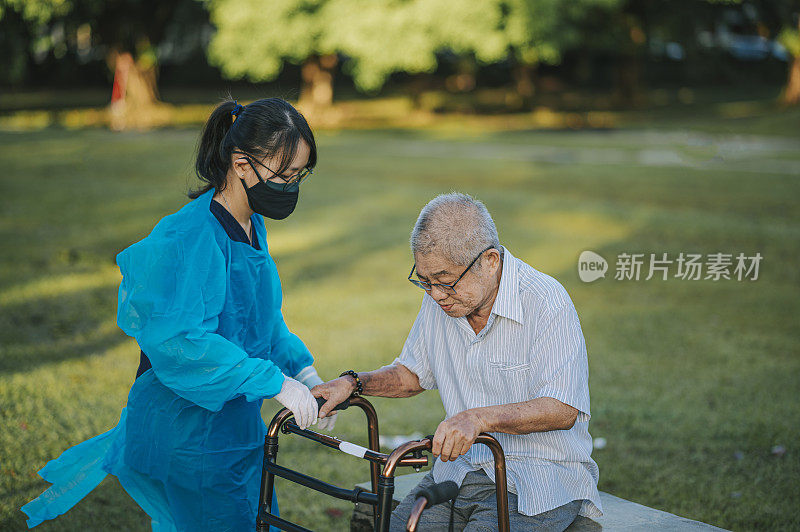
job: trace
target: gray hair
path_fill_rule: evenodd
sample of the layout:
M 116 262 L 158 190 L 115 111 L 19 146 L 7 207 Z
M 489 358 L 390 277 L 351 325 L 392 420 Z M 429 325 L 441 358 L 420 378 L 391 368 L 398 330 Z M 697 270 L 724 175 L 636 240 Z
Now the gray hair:
M 498 234 L 493 219 L 482 202 L 462 193 L 453 192 L 435 197 L 422 208 L 411 234 L 410 242 L 412 253 L 425 255 L 435 250 L 451 262 L 458 265 L 466 266 L 485 249 L 492 246 L 501 251 Z

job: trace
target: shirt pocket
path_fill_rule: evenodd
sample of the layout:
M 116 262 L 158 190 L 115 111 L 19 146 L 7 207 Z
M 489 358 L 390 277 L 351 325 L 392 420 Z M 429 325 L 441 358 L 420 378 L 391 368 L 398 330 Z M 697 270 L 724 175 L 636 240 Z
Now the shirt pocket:
M 489 383 L 489 387 L 492 392 L 489 398 L 493 404 L 505 404 L 526 401 L 532 398 L 533 385 L 532 368 L 530 364 L 526 362 L 510 360 L 488 360 L 486 367 Z

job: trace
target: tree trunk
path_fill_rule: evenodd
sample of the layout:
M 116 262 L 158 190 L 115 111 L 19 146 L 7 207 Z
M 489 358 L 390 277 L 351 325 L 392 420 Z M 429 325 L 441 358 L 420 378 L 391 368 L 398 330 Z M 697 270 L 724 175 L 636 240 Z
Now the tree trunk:
M 450 76 L 445 79 L 445 88 L 452 93 L 462 93 L 474 90 L 476 83 L 476 78 L 477 66 L 474 59 L 467 57 L 463 57 L 457 62 L 456 73 Z
M 334 54 L 319 56 L 310 56 L 303 64 L 301 68 L 302 83 L 300 95 L 300 105 L 308 109 L 313 113 L 324 111 L 332 106 L 333 98 L 333 74 L 338 62 L 338 57 Z
M 158 105 L 157 74 L 157 66 L 153 64 L 149 65 L 138 64 L 134 59 L 131 53 L 112 49 L 108 58 L 109 65 L 115 70 L 112 92 L 112 97 L 109 107 L 111 128 L 118 131 L 130 128 L 145 128 L 153 124 L 155 111 Z
M 798 16 L 796 32 L 793 39 L 790 36 L 790 42 L 787 47 L 791 52 L 792 58 L 790 62 L 787 82 L 782 99 L 782 103 L 789 105 L 796 105 L 800 104 L 800 42 L 800 18 Z
M 618 104 L 627 107 L 640 107 L 644 102 L 642 87 L 642 58 L 647 41 L 647 37 L 642 19 L 642 15 L 634 13 L 625 13 L 622 23 L 626 33 L 626 37 L 620 48 L 615 67 L 615 98 Z M 634 9 L 634 3 L 629 8 Z
M 589 50 L 587 46 L 583 44 L 578 51 L 577 63 L 575 70 L 578 83 L 582 86 L 589 86 L 592 81 L 592 68 L 593 66 Z
M 619 58 L 615 67 L 615 96 L 618 103 L 623 106 L 628 107 L 638 107 L 641 103 L 641 63 L 638 55 L 630 54 Z
M 787 83 L 782 100 L 784 104 L 791 105 L 796 105 L 800 104 L 800 56 L 794 56 L 790 63 Z
M 519 63 L 513 68 L 512 73 L 514 80 L 516 93 L 519 98 L 519 104 L 522 109 L 530 109 L 533 104 L 533 99 L 536 93 L 536 87 L 534 77 L 539 63 L 533 64 Z
M 407 85 L 407 89 L 409 93 L 413 109 L 418 110 L 423 110 L 423 98 L 426 92 L 430 91 L 433 87 L 433 82 L 432 75 L 427 73 L 420 73 L 412 76 Z

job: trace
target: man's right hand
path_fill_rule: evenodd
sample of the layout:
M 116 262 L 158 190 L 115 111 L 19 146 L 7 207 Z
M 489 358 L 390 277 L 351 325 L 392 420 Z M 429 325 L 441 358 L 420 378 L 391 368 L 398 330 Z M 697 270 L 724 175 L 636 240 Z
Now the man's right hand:
M 286 376 L 280 391 L 274 398 L 294 413 L 295 422 L 302 429 L 306 429 L 317 421 L 317 411 L 318 407 L 317 402 L 307 386 L 292 378 Z
M 319 417 L 323 418 L 329 414 L 333 408 L 351 397 L 356 388 L 355 380 L 351 375 L 347 375 L 322 384 L 318 384 L 311 389 L 311 394 L 315 397 L 322 397 L 328 401 L 319 409 Z

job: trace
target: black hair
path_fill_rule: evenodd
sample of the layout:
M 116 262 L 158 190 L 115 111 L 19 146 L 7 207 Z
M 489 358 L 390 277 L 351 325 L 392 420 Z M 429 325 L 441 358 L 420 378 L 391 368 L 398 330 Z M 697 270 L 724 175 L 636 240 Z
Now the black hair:
M 198 143 L 195 170 L 197 177 L 205 183 L 187 194 L 192 200 L 212 189 L 223 191 L 226 185 L 226 176 L 231 164 L 231 155 L 234 148 L 258 159 L 280 155 L 280 167 L 274 170 L 276 174 L 283 174 L 291 164 L 296 154 L 300 140 L 305 141 L 310 150 L 307 168 L 314 168 L 317 160 L 316 146 L 313 134 L 305 118 L 288 102 L 279 98 L 259 99 L 245 106 L 236 118 L 231 113 L 236 107 L 235 100 L 228 98 L 216 107 L 207 120 Z

